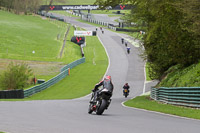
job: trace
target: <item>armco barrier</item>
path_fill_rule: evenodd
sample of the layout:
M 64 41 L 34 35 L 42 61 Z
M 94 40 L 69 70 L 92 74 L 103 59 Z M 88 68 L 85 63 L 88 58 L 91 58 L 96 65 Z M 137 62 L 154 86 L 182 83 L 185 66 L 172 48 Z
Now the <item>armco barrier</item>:
M 17 90 L 4 90 L 0 91 L 0 99 L 15 99 L 13 98 L 18 99 L 24 98 L 24 93 L 23 89 L 19 89 Z
M 60 69 L 60 72 L 62 72 L 68 69 L 69 67 L 71 69 L 76 66 L 80 64 L 85 62 L 85 57 L 82 58 L 71 63 L 65 66 Z
M 62 67 L 60 71 L 61 71 L 60 74 L 59 74 L 46 82 L 42 83 L 43 84 L 38 85 L 26 90 L 24 90 L 24 97 L 27 97 L 32 95 L 45 89 L 53 85 L 64 78 L 68 75 L 69 68 L 71 69 L 76 66 L 80 64 L 85 62 L 85 58 L 81 58 L 81 59 L 75 61 L 63 67 Z
M 157 101 L 163 102 L 169 104 L 184 106 L 189 107 L 200 108 L 200 87 L 178 87 L 172 88 L 163 87 L 159 88 L 151 88 L 151 98 Z

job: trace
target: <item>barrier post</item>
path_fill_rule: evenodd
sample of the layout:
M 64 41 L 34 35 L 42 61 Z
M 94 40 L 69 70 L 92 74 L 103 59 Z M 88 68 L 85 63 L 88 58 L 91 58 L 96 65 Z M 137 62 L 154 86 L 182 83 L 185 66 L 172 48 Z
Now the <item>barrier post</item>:
M 70 75 L 70 68 L 68 68 L 68 75 Z

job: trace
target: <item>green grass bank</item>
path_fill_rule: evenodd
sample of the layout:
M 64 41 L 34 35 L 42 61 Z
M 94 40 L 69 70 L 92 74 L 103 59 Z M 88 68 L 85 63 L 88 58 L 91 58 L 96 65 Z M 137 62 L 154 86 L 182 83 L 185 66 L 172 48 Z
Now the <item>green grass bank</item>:
M 75 56 L 71 56 L 70 58 L 66 58 L 70 56 L 64 56 L 61 58 L 59 57 L 60 51 L 61 48 L 63 43 L 63 39 L 69 25 L 65 23 L 53 20 L 38 16 L 36 16 L 16 15 L 8 12 L 0 11 L 0 18 L 1 16 L 0 23 L 0 43 L 0 58 L 7 59 L 27 60 L 42 61 L 52 61 L 68 63 L 80 58 L 80 55 L 79 57 Z M 72 53 L 76 55 L 76 47 L 74 50 L 70 50 L 70 52 L 65 49 L 65 53 L 71 55 Z M 69 43 L 69 47 L 73 47 L 75 46 L 71 46 Z M 58 37 L 59 34 L 59 39 Z
M 124 103 L 127 106 L 142 109 L 153 111 L 169 114 L 170 114 L 183 117 L 191 118 L 196 119 L 200 119 L 200 111 L 199 109 L 195 109 L 183 107 L 171 105 L 167 104 L 159 103 L 153 100 L 152 99 L 151 101 L 149 96 L 139 96 L 135 98 Z
M 194 64 L 188 67 L 184 68 L 183 68 L 179 65 L 174 66 L 169 69 L 166 73 L 166 75 L 158 86 L 167 87 L 200 87 L 200 63 L 196 64 Z
M 86 58 L 86 62 L 70 70 L 70 76 L 68 76 L 64 79 L 60 81 L 60 82 L 45 90 L 30 97 L 31 98 L 27 98 L 24 100 L 38 100 L 59 99 L 71 99 L 80 97 L 86 95 L 90 93 L 96 83 L 100 81 L 103 77 L 103 76 L 106 71 L 108 64 L 108 59 L 104 49 L 97 37 L 87 37 L 87 45 L 84 49 L 85 57 Z
M 63 65 L 74 61 L 81 58 L 80 47 L 70 41 L 73 34 L 74 29 L 71 25 L 69 33 L 67 37 L 67 40 L 62 57 L 60 59 L 59 56 L 60 50 L 62 46 L 63 40 L 62 40 L 67 29 L 70 25 L 65 23 L 45 18 L 41 18 L 40 16 L 34 16 L 16 15 L 8 12 L 0 11 L 0 18 L 1 16 L 0 25 L 1 30 L 0 32 L 1 36 L 0 40 L 2 47 L 1 46 L 0 57 L 2 59 L 6 59 L 21 60 L 28 61 L 26 60 L 34 61 L 61 62 Z M 84 49 L 86 59 L 86 63 L 82 64 L 71 70 L 71 74 L 67 77 L 58 83 L 44 91 L 23 100 L 32 100 L 55 99 L 67 99 L 76 98 L 88 94 L 97 82 L 99 82 L 104 74 L 106 70 L 108 65 L 108 61 L 107 56 L 103 47 L 99 41 L 97 37 L 87 37 L 86 39 L 87 45 Z M 49 79 L 56 75 L 56 73 L 49 75 L 36 75 L 37 78 L 48 80 Z M 60 39 L 56 39 L 58 34 L 60 34 Z M 31 53 L 35 50 L 35 54 Z
M 66 64 L 70 63 L 76 60 L 81 58 L 80 47 L 71 42 L 71 38 L 73 35 L 74 27 L 69 24 L 62 22 L 50 19 L 36 15 L 17 15 L 9 12 L 1 11 L 0 9 L 0 70 L 0 74 L 5 70 L 8 63 L 12 61 L 17 63 L 22 62 L 26 62 L 33 70 L 33 74 L 38 79 L 42 79 L 46 80 L 46 81 L 55 76 L 59 73 L 61 67 Z M 70 30 L 67 37 L 66 44 L 63 51 L 62 57 L 60 57 L 60 52 L 63 45 L 63 41 L 66 31 L 70 26 Z M 26 89 L 31 86 L 24 88 Z
M 5 101 L 32 100 L 41 100 L 62 99 L 71 99 L 80 97 L 89 94 L 93 88 L 96 83 L 100 81 L 103 77 L 103 76 L 106 71 L 108 64 L 108 59 L 104 49 L 97 37 L 87 37 L 87 45 L 84 49 L 85 56 L 86 58 L 86 62 L 72 69 L 71 68 L 70 76 L 67 76 L 67 77 L 51 87 L 50 87 L 43 91 L 24 99 L 17 99 L 7 100 Z

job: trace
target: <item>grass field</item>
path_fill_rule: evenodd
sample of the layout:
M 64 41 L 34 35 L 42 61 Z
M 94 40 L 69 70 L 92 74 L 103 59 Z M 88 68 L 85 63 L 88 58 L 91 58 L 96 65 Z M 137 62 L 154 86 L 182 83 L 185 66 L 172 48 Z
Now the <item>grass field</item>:
M 72 26 L 67 39 L 67 43 L 62 58 L 59 57 L 60 51 L 63 44 L 63 40 L 65 33 L 70 25 L 62 22 L 44 18 L 42 18 L 39 16 L 34 16 L 16 15 L 8 12 L 0 11 L 0 18 L 1 16 L 0 23 L 0 59 L 8 59 L 27 60 L 42 61 L 46 61 L 63 62 L 64 64 L 69 63 L 80 58 L 81 56 L 80 52 L 79 47 L 70 42 L 70 40 L 73 35 L 74 30 Z M 56 37 L 60 34 L 60 38 Z
M 86 58 L 86 62 L 70 70 L 70 76 L 68 76 L 64 79 L 60 81 L 60 82 L 49 88 L 28 98 L 24 99 L 27 100 L 37 100 L 56 99 L 69 99 L 76 98 L 89 94 L 93 88 L 96 83 L 100 81 L 103 77 L 102 77 L 106 71 L 108 64 L 108 60 L 105 52 L 103 47 L 99 41 L 97 37 L 87 37 L 87 45 L 84 49 L 85 56 Z
M 159 103 L 153 100 L 150 100 L 149 96 L 139 96 L 135 98 L 126 102 L 125 103 L 126 107 L 127 106 L 143 109 L 153 111 L 160 112 L 168 114 L 176 115 L 178 116 L 192 118 L 196 119 L 200 119 L 200 110 L 198 109 L 194 109 L 190 108 L 182 107 L 166 104 Z
M 41 16 L 31 16 L 17 15 L 7 12 L 0 10 L 0 26 L 0 74 L 5 70 L 7 65 L 11 62 L 19 63 L 21 62 L 25 62 L 32 68 L 35 75 L 37 79 L 45 79 L 46 81 L 59 73 L 61 67 L 66 64 L 70 63 L 76 60 L 81 58 L 80 46 L 76 45 L 70 41 L 73 35 L 74 27 L 73 27 L 68 24 L 61 22 L 39 17 Z M 60 51 L 62 47 L 63 43 L 63 39 L 66 31 L 69 26 L 70 26 L 70 31 L 67 37 L 66 43 L 62 57 L 60 59 Z M 56 39 L 58 34 L 60 34 L 60 39 Z M 31 52 L 35 51 L 35 53 Z
M 108 65 L 108 60 L 105 52 L 103 47 L 99 41 L 97 37 L 87 37 L 86 42 L 87 40 L 87 45 L 84 49 L 86 59 L 85 63 L 78 66 L 71 70 L 71 75 L 67 77 L 58 83 L 51 87 L 41 92 L 23 100 L 31 100 L 54 99 L 67 99 L 76 98 L 88 94 L 97 82 L 98 82 L 102 79 Z M 26 38 L 23 36 L 29 37 L 30 43 L 34 42 L 33 40 L 35 39 L 35 42 L 41 43 L 42 42 L 48 47 L 49 39 L 50 39 L 59 43 L 60 42 L 56 40 L 57 34 L 54 34 L 52 27 L 55 30 L 59 29 L 58 24 L 60 22 L 49 21 L 48 19 L 44 19 L 44 20 L 37 16 L 19 16 L 5 12 L 1 12 L 1 16 L 3 16 L 7 21 L 7 25 L 1 26 L 1 27 L 5 32 L 7 28 L 9 32 L 6 36 L 12 40 L 16 36 L 17 30 L 21 30 L 22 33 L 18 35 L 20 38 Z M 71 61 L 81 58 L 80 47 L 73 43 L 69 41 L 73 35 L 73 28 L 72 26 L 68 36 L 62 59 L 56 58 L 51 61 L 59 61 L 68 60 L 63 63 L 69 62 L 73 62 Z M 18 26 L 17 24 L 13 25 L 9 24 L 12 23 L 11 18 L 16 22 L 20 23 L 25 24 L 24 28 L 29 26 L 30 30 L 27 28 L 26 30 L 27 34 L 30 34 L 31 29 L 35 34 L 31 37 L 24 35 L 24 29 L 16 28 L 12 28 Z M 51 78 L 56 75 L 36 75 L 38 78 L 47 80 Z M 42 34 L 46 34 L 51 37 L 52 38 L 46 38 L 42 41 L 38 39 L 41 35 L 43 31 L 42 28 L 45 32 Z M 41 29 L 38 29 L 38 37 L 35 32 L 34 25 L 34 21 L 36 26 L 40 27 Z M 46 60 L 47 56 L 45 59 L 42 57 L 35 58 L 30 55 L 31 59 Z M 28 58 L 22 54 L 20 59 L 26 60 L 30 58 Z M 30 19 L 32 20 L 33 28 L 31 28 L 31 25 L 27 25 Z M 20 40 L 24 45 L 20 47 L 22 48 L 29 43 L 23 42 L 24 39 Z M 57 46 L 57 56 L 62 45 L 61 42 L 58 48 Z M 53 54 L 52 49 L 47 49 L 49 54 Z M 17 50 L 12 52 L 14 57 L 15 53 L 18 52 Z M 51 25 L 48 30 L 47 25 Z M 32 46 L 25 48 L 28 50 Z M 10 18 L 6 19 L 6 16 L 9 16 Z M 4 23 L 0 19 L 1 24 Z M 45 39 L 48 41 L 46 45 Z M 14 47 L 14 44 L 9 44 L 12 46 Z M 37 50 L 42 49 L 41 47 Z M 32 45 L 37 45 L 36 43 Z M 15 99 L 10 101 L 15 101 Z M 12 27 L 6 26 L 8 25 Z M 65 29 L 68 27 L 64 27 Z M 46 33 L 46 29 L 48 33 Z M 13 38 L 10 37 L 13 36 Z M 50 57 L 47 58 L 50 59 Z
M 31 16 L 17 15 L 10 13 L 2 11 L 0 11 L 0 18 L 1 16 L 0 25 L 0 58 L 9 59 L 27 60 L 48 61 L 66 62 L 71 62 L 71 60 L 76 60 L 77 58 L 72 56 L 69 61 L 64 58 L 59 58 L 59 54 L 63 41 L 64 33 L 66 32 L 67 28 L 67 24 L 57 21 L 50 21 L 47 19 L 42 19 L 38 16 Z M 58 34 L 60 34 L 60 38 L 58 40 L 57 37 Z M 32 52 L 35 51 L 35 53 Z
M 138 32 L 130 32 L 118 31 L 114 31 L 114 32 L 126 34 L 136 39 L 141 40 L 142 40 L 143 36 L 144 35 L 142 35 Z M 108 29 L 112 31 L 114 30 Z

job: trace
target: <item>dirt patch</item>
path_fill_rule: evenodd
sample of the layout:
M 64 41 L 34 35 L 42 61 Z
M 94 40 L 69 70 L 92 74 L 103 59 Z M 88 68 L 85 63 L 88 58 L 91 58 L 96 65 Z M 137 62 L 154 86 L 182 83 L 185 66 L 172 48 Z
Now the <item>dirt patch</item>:
M 35 61 L 28 61 L 18 60 L 4 59 L 0 59 L 0 73 L 1 73 L 6 70 L 7 67 L 10 62 L 18 63 L 22 63 L 24 62 L 30 66 L 33 71 L 35 75 L 53 75 L 59 73 L 61 68 L 65 65 L 62 64 L 62 62 L 51 62 Z

